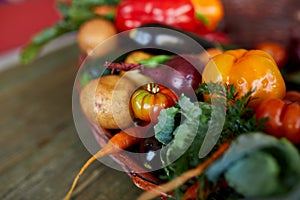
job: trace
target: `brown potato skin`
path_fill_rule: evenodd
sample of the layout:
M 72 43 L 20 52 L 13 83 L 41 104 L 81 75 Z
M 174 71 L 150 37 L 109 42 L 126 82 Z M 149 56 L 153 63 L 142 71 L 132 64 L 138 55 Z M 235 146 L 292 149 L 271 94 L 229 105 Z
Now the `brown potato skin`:
M 95 106 L 95 98 L 96 90 L 99 80 L 100 79 L 95 79 L 93 80 L 92 80 L 83 87 L 80 93 L 80 102 L 81 108 L 83 112 L 88 118 L 91 122 L 96 124 L 98 123 L 97 120 Z
M 98 124 L 101 128 L 108 129 L 121 129 L 125 128 L 129 126 L 133 123 L 131 110 L 130 107 L 130 98 L 132 93 L 136 88 L 133 82 L 126 78 L 116 75 L 109 75 L 90 81 L 82 90 L 80 96 L 80 101 L 82 109 L 86 116 L 94 123 Z

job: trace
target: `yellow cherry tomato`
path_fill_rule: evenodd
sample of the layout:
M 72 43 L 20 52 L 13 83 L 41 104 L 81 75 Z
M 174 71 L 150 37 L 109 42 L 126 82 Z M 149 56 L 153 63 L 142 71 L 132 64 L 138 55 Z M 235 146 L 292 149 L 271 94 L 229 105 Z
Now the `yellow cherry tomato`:
M 286 88 L 284 80 L 274 60 L 267 52 L 260 50 L 252 50 L 238 49 L 236 50 L 228 50 L 221 54 L 215 56 L 209 61 L 205 67 L 202 75 L 205 82 L 222 82 L 227 85 L 233 84 L 238 90 L 240 96 L 245 95 L 248 91 L 253 90 L 252 96 L 254 99 L 251 104 L 254 108 L 259 103 L 264 100 L 270 98 L 282 98 L 285 96 Z

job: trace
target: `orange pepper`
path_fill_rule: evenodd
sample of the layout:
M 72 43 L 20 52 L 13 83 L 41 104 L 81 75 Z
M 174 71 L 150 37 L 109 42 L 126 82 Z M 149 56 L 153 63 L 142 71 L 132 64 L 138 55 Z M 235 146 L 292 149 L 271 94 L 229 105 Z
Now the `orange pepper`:
M 223 5 L 222 4 L 220 0 L 191 0 L 192 3 L 194 7 L 196 14 L 196 16 L 200 18 L 205 24 L 207 28 L 211 31 L 214 31 L 216 28 L 219 22 L 223 19 L 224 13 Z
M 235 50 L 228 50 L 221 54 L 214 56 L 206 65 L 202 74 L 204 82 L 222 82 L 227 85 L 231 84 L 235 85 L 240 96 L 245 95 L 248 91 L 253 90 L 252 97 L 256 98 L 252 102 L 251 106 L 255 107 L 262 101 L 269 98 L 282 98 L 285 96 L 286 88 L 284 80 L 274 60 L 267 52 L 260 50 L 252 50 L 239 49 Z

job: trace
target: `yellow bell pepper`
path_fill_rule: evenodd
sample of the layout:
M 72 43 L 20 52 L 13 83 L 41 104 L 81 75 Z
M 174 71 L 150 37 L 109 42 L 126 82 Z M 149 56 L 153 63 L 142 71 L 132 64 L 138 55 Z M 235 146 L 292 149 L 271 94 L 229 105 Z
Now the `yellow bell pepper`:
M 202 75 L 204 82 L 222 82 L 227 85 L 232 84 L 237 88 L 240 96 L 244 95 L 246 93 L 251 90 L 255 90 L 254 91 L 251 96 L 255 98 L 251 104 L 254 108 L 262 101 L 269 98 L 282 98 L 285 96 L 286 88 L 284 80 L 274 60 L 267 52 L 260 50 L 252 50 L 239 49 L 235 50 L 228 50 L 221 54 L 215 56 L 209 61 L 205 67 Z

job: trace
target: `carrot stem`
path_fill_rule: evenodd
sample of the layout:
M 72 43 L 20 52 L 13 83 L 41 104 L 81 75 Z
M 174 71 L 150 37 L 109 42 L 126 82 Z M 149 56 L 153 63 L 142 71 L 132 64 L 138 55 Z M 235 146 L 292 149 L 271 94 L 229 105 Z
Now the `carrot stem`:
M 124 130 L 118 133 L 111 138 L 106 145 L 90 158 L 83 166 L 78 173 L 73 181 L 72 185 L 67 194 L 64 198 L 64 200 L 69 200 L 71 197 L 80 177 L 93 162 L 98 159 L 111 154 L 117 153 L 139 142 L 140 141 L 140 137 L 138 137 L 142 130 L 144 132 L 147 127 L 131 127 L 129 128 Z
M 171 191 L 183 184 L 188 180 L 196 176 L 199 176 L 207 167 L 224 154 L 229 147 L 229 143 L 223 143 L 218 149 L 217 151 L 213 153 L 211 157 L 210 157 L 197 167 L 188 171 L 184 173 L 180 176 L 174 179 L 173 180 L 159 186 L 158 186 L 152 190 L 145 192 L 141 195 L 139 196 L 137 200 L 148 200 L 158 196 L 162 193 L 166 193 Z

